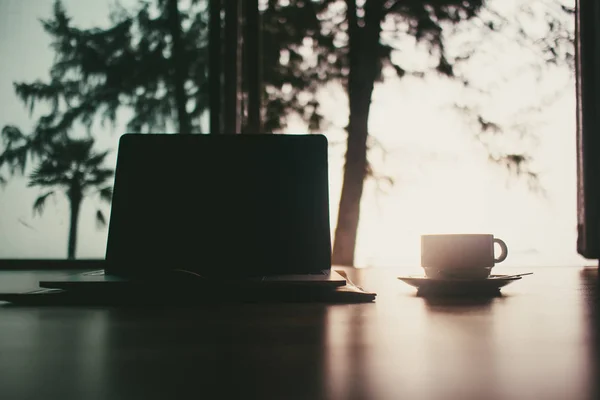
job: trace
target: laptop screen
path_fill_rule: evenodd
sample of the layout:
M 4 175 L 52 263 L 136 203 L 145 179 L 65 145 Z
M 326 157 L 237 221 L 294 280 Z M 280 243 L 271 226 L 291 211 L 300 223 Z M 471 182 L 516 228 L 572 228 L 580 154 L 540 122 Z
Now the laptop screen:
M 215 276 L 245 276 L 286 273 L 306 273 L 330 268 L 331 252 L 329 220 L 327 142 L 322 135 L 124 135 L 120 140 L 106 257 L 109 271 L 130 275 L 178 268 Z

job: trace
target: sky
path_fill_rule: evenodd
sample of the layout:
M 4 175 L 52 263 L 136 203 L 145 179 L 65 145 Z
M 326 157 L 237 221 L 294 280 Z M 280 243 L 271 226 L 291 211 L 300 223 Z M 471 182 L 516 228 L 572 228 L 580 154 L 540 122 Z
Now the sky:
M 396 78 L 390 77 L 374 91 L 369 131 L 378 144 L 372 146 L 369 157 L 378 174 L 394 178 L 393 187 L 382 182 L 378 190 L 375 180 L 367 181 L 362 205 L 356 259 L 358 266 L 419 266 L 419 237 L 426 233 L 493 233 L 509 245 L 509 257 L 501 266 L 568 265 L 576 266 L 590 263 L 576 254 L 575 100 L 573 79 L 565 68 L 553 70 L 541 83 L 530 73 L 515 73 L 526 54 L 508 46 L 505 53 L 491 65 L 482 55 L 467 67 L 475 70 L 474 77 L 481 80 L 503 74 L 510 78 L 494 86 L 490 95 L 477 100 L 490 114 L 506 121 L 515 120 L 519 110 L 537 102 L 543 94 L 558 91 L 557 99 L 536 112 L 522 117 L 528 126 L 528 137 L 536 137 L 537 141 L 506 140 L 507 149 L 527 145 L 534 159 L 533 167 L 538 171 L 546 196 L 531 192 L 523 180 L 511 178 L 502 167 L 489 162 L 486 150 L 475 138 L 476 130 L 453 106 L 469 97 L 459 84 L 436 76 Z M 14 94 L 13 82 L 46 79 L 54 55 L 37 19 L 51 15 L 52 0 L 0 0 L 0 105 L 0 125 L 14 124 L 26 131 L 34 125 L 28 111 Z M 27 188 L 25 178 L 15 178 L 0 190 L 0 258 L 65 258 L 67 245 L 68 209 L 65 197 L 58 196 L 49 202 L 42 216 L 33 216 L 32 204 L 40 193 L 37 188 Z M 332 125 L 325 132 L 330 142 L 330 190 L 332 227 L 335 227 L 345 147 L 343 127 L 347 120 L 346 96 L 337 86 L 323 88 L 320 98 Z M 96 207 L 108 212 L 110 208 L 91 198 L 84 201 L 80 219 L 77 257 L 82 258 L 100 258 L 104 257 L 107 229 L 97 229 L 94 219 Z M 110 2 L 94 0 L 64 0 L 66 8 L 80 26 L 106 24 Z M 121 117 L 116 127 L 97 127 L 98 149 L 113 149 L 109 162 L 115 164 L 117 138 L 126 131 Z M 288 133 L 302 133 L 307 129 L 300 121 L 291 121 Z M 422 59 L 422 52 L 417 51 L 408 59 L 415 65 Z

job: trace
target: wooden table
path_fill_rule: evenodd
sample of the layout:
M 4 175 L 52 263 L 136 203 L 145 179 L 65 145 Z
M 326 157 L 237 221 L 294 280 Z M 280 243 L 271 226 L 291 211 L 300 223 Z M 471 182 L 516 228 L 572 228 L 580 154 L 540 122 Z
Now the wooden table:
M 48 307 L 0 306 L 0 397 L 7 400 L 34 399 L 214 399 L 218 398 L 297 399 L 597 399 L 595 383 L 598 377 L 598 269 L 556 268 L 534 269 L 535 274 L 504 288 L 503 297 L 487 300 L 427 300 L 415 296 L 415 290 L 394 278 L 401 272 L 387 269 L 351 270 L 350 275 L 359 284 L 379 293 L 375 304 L 326 305 L 322 304 L 230 304 L 172 308 Z M 0 271 L 0 291 L 21 291 L 35 285 L 36 281 L 61 272 L 20 272 Z

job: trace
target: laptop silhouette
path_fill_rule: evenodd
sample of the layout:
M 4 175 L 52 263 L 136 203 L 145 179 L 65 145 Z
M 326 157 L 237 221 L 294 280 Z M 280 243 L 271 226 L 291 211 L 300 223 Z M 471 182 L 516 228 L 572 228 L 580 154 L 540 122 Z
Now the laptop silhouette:
M 175 271 L 182 271 L 194 276 L 211 279 L 238 280 L 266 283 L 282 283 L 341 286 L 347 283 L 342 276 L 331 270 L 331 247 L 329 213 L 327 139 L 321 135 L 213 135 L 125 134 L 120 138 L 107 245 L 105 270 L 77 274 L 58 281 L 42 281 L 39 286 L 50 288 L 71 288 L 75 286 L 164 280 Z

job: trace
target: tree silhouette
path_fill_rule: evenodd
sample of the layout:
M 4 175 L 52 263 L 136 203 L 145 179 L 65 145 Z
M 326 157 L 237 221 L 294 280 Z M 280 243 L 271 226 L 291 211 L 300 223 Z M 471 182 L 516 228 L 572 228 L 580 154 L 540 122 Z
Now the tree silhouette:
M 49 148 L 45 158 L 37 165 L 29 176 L 28 187 L 39 187 L 45 190 L 35 201 L 33 205 L 34 214 L 42 215 L 47 200 L 60 191 L 65 195 L 69 203 L 70 211 L 70 217 L 68 237 L 68 259 L 74 259 L 76 252 L 78 225 L 81 206 L 85 197 L 96 195 L 103 201 L 110 205 L 112 197 L 112 179 L 115 171 L 103 166 L 109 151 L 98 153 L 93 150 L 94 141 L 90 139 L 71 139 L 53 143 Z M 99 208 L 96 212 L 96 220 L 99 226 L 106 226 L 106 218 Z
M 194 0 L 184 13 L 179 11 L 177 0 L 140 1 L 133 12 L 122 7 L 114 9 L 111 15 L 112 26 L 106 29 L 96 28 L 82 29 L 75 26 L 60 0 L 55 0 L 52 17 L 41 21 L 44 31 L 51 36 L 55 59 L 50 71 L 50 80 L 46 82 L 39 80 L 30 83 L 18 82 L 14 85 L 18 97 L 32 110 L 39 102 L 50 104 L 50 111 L 39 119 L 32 136 L 47 141 L 68 130 L 79 121 L 89 128 L 96 118 L 115 123 L 118 109 L 132 109 L 133 115 L 126 125 L 132 132 L 145 132 L 175 130 L 182 132 L 200 132 L 200 118 L 208 107 L 207 78 L 207 19 L 203 2 Z
M 342 265 L 354 265 L 354 256 L 364 182 L 370 171 L 367 156 L 368 127 L 371 99 L 375 83 L 383 80 L 383 67 L 392 67 L 399 77 L 422 71 L 408 71 L 392 59 L 395 50 L 393 36 L 398 33 L 404 33 L 427 45 L 432 56 L 436 61 L 434 70 L 443 75 L 453 76 L 452 60 L 447 56 L 444 44 L 443 25 L 456 24 L 475 17 L 483 4 L 483 0 L 399 1 L 371 0 L 365 2 L 353 0 L 289 1 L 285 7 L 278 0 L 268 1 L 268 7 L 264 13 L 265 27 L 269 34 L 265 34 L 265 75 L 267 82 L 267 127 L 277 128 L 286 122 L 281 116 L 294 111 L 308 120 L 310 129 L 318 130 L 324 117 L 318 111 L 317 92 L 327 82 L 340 82 L 345 89 L 349 100 L 349 114 L 343 182 L 334 241 L 333 262 Z M 279 62 L 283 54 L 284 62 Z
M 53 172 L 51 167 L 58 156 L 68 160 L 67 149 L 78 152 L 73 161 L 91 173 L 94 164 L 85 165 L 83 155 L 95 156 L 89 147 L 87 154 L 84 150 L 84 142 L 70 140 L 69 132 L 80 124 L 87 128 L 89 138 L 92 124 L 96 121 L 115 123 L 118 110 L 126 108 L 133 110 L 133 115 L 126 125 L 133 132 L 167 131 L 176 127 L 181 132 L 201 132 L 200 119 L 208 106 L 208 94 L 206 88 L 206 35 L 207 19 L 203 2 L 194 0 L 184 13 L 180 13 L 177 0 L 158 0 L 152 3 L 140 1 L 134 11 L 116 6 L 111 16 L 112 26 L 107 29 L 96 28 L 82 29 L 75 26 L 60 0 L 55 0 L 51 17 L 41 20 L 42 27 L 50 37 L 55 56 L 48 81 L 14 82 L 15 92 L 32 114 L 39 105 L 49 106 L 37 120 L 31 133 L 26 135 L 15 125 L 5 125 L 2 130 L 3 151 L 0 155 L 0 168 L 5 166 L 10 175 L 24 175 L 30 161 L 40 161 L 41 172 Z M 79 208 L 83 197 L 79 197 L 75 181 L 72 191 L 66 193 L 71 205 L 72 228 L 76 230 Z M 71 232 L 69 238 L 69 257 L 74 254 L 76 232 Z M 42 175 L 31 182 L 39 186 L 45 183 Z M 108 187 L 101 192 L 103 200 L 107 200 Z M 42 207 L 47 196 L 38 198 Z M 78 183 L 85 185 L 94 184 L 85 180 Z M 0 183 L 6 182 L 6 176 L 0 176 Z M 56 167 L 65 167 L 60 162 Z
M 353 266 L 363 186 L 366 179 L 375 175 L 368 161 L 368 126 L 372 95 L 375 84 L 384 80 L 383 70 L 393 70 L 398 78 L 409 76 L 423 77 L 427 73 L 434 73 L 463 83 L 465 87 L 480 91 L 487 89 L 477 87 L 460 67 L 473 55 L 478 44 L 492 36 L 507 36 L 520 46 L 536 48 L 540 53 L 535 66 L 572 60 L 572 38 L 561 17 L 572 13 L 572 8 L 558 0 L 524 2 L 520 9 L 520 16 L 547 27 L 540 37 L 532 36 L 526 27 L 520 26 L 516 17 L 512 20 L 491 7 L 492 2 L 483 0 L 421 0 L 417 1 L 393 0 L 323 0 L 315 1 L 291 0 L 284 2 L 269 0 L 263 15 L 265 34 L 263 38 L 266 102 L 266 128 L 276 132 L 287 124 L 286 116 L 293 114 L 301 116 L 313 132 L 322 129 L 325 122 L 317 100 L 318 91 L 328 83 L 339 83 L 347 92 L 349 114 L 343 182 L 334 241 L 333 263 Z M 523 154 L 497 154 L 493 148 L 486 147 L 491 160 L 535 180 L 536 175 L 527 169 L 528 156 Z M 465 109 L 481 134 L 479 138 L 504 133 L 501 125 L 481 116 L 477 107 Z M 425 46 L 430 53 L 431 66 L 423 70 L 409 69 L 410 61 L 402 57 L 404 50 L 413 50 L 416 44 Z M 454 30 L 467 23 L 471 24 L 475 43 L 450 51 L 446 45 Z
M 108 122 L 115 123 L 118 109 L 128 108 L 133 110 L 133 116 L 127 123 L 129 129 L 136 132 L 166 131 L 175 127 L 182 133 L 200 132 L 200 119 L 208 106 L 208 94 L 206 88 L 206 24 L 205 2 L 193 0 L 185 13 L 180 13 L 178 0 L 158 0 L 152 3 L 141 1 L 133 11 L 116 5 L 111 16 L 112 26 L 107 29 L 94 28 L 82 29 L 74 26 L 61 1 L 55 0 L 51 18 L 41 20 L 42 27 L 51 37 L 55 56 L 48 81 L 14 82 L 15 92 L 32 113 L 40 103 L 49 106 L 48 110 L 38 118 L 31 133 L 26 135 L 15 125 L 4 125 L 1 136 L 4 148 L 0 156 L 0 168 L 5 167 L 10 175 L 21 175 L 25 173 L 30 161 L 40 162 L 30 176 L 29 185 L 51 188 L 37 199 L 33 210 L 41 215 L 46 200 L 62 188 L 69 202 L 71 210 L 68 255 L 72 259 L 75 254 L 80 206 L 85 196 L 97 193 L 102 200 L 110 202 L 112 190 L 110 186 L 113 171 L 102 166 L 107 153 L 96 153 L 92 150 L 91 125 L 99 118 L 102 123 Z M 72 139 L 68 133 L 80 123 L 88 130 L 88 139 Z M 98 223 L 105 224 L 104 216 L 99 209 L 96 215 Z M 6 183 L 6 177 L 0 176 L 0 183 Z

